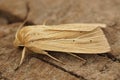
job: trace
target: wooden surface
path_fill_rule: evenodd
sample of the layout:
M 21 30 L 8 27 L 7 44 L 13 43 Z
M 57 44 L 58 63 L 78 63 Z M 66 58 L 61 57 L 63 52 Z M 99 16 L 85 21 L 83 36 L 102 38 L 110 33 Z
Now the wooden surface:
M 120 35 L 120 2 L 119 0 L 107 0 L 103 1 L 99 0 L 90 0 L 92 1 L 86 0 L 0 0 L 0 79 L 7 80 L 120 80 Z M 26 3 L 29 3 L 30 12 L 29 13 L 27 25 L 34 24 L 43 24 L 44 21 L 47 20 L 46 25 L 56 24 L 73 23 L 106 23 L 108 26 L 104 31 L 112 49 L 113 50 L 109 53 L 93 55 L 87 55 L 79 54 L 78 56 L 82 57 L 82 58 L 86 59 L 86 63 L 71 56 L 67 54 L 59 52 L 48 52 L 53 56 L 54 56 L 59 59 L 65 63 L 65 65 L 59 63 L 46 56 L 29 52 L 27 52 L 24 62 L 18 70 L 15 70 L 17 67 L 20 61 L 22 49 L 14 48 L 13 44 L 15 33 L 17 30 L 19 26 L 24 20 L 24 19 L 27 14 L 27 8 Z M 10 3 L 12 2 L 13 4 Z

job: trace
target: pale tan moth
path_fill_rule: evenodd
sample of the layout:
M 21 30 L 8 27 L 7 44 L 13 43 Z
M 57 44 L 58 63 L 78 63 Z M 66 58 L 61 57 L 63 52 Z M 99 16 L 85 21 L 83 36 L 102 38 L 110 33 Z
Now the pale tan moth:
M 21 59 L 20 64 L 21 65 L 23 61 L 26 49 L 30 50 L 36 53 L 43 54 L 44 54 L 50 57 L 55 60 L 60 62 L 61 61 L 57 59 L 46 52 L 46 50 L 49 51 L 56 51 L 65 52 L 69 54 L 78 58 L 80 58 L 76 55 L 71 53 L 86 54 L 92 54 L 105 53 L 110 51 L 111 50 L 109 44 L 105 35 L 101 28 L 105 28 L 107 26 L 104 24 L 88 24 L 80 23 L 82 24 L 76 23 L 74 24 L 70 24 L 52 25 L 51 26 L 45 25 L 40 25 L 30 26 L 26 26 L 18 30 L 15 37 L 14 45 L 17 46 L 24 46 Z

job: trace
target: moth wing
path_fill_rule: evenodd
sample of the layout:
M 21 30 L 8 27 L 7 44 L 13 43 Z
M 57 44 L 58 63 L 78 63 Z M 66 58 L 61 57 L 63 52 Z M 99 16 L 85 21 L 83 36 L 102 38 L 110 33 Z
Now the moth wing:
M 90 23 L 86 24 L 82 23 L 76 23 L 74 24 L 67 24 L 53 25 L 52 26 L 46 25 L 37 25 L 33 27 L 34 26 L 28 26 L 25 28 L 29 27 L 29 29 L 33 29 L 34 30 L 35 28 L 35 32 L 37 29 L 38 31 L 43 29 L 48 30 L 59 30 L 60 32 L 60 30 L 64 31 L 62 30 L 67 31 L 91 31 L 98 27 L 105 28 L 106 26 L 106 24 L 97 24 L 99 23 L 94 24 Z
M 56 32 L 59 34 L 59 36 L 65 36 L 61 38 L 57 38 L 53 36 L 52 38 L 42 39 L 34 40 L 34 41 L 27 44 L 25 45 L 31 50 L 35 52 L 40 50 L 39 49 L 51 51 L 55 51 L 68 52 L 78 53 L 91 54 L 103 53 L 108 52 L 110 51 L 110 47 L 106 38 L 102 30 L 101 31 L 101 27 L 100 29 L 99 27 L 91 31 L 85 32 L 83 32 L 80 36 L 80 32 L 78 31 L 71 31 L 71 32 L 67 31 L 64 32 L 64 35 L 62 34 L 57 32 L 62 32 L 60 31 Z M 66 34 L 68 35 L 68 38 L 65 34 L 68 32 L 69 32 L 70 35 Z M 71 35 L 74 34 L 75 33 L 75 35 Z
M 89 23 L 87 24 L 81 23 L 78 23 L 74 24 L 65 24 L 57 25 L 57 28 L 56 25 L 54 25 L 50 27 L 48 25 L 47 29 L 52 30 L 61 30 L 74 31 L 91 31 L 98 27 L 105 28 L 106 26 L 106 24 L 96 24 L 98 23 L 94 24 Z

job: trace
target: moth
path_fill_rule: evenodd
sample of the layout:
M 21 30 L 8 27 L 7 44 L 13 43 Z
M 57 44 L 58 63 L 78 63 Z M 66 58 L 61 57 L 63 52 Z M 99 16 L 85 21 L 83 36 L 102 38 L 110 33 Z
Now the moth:
M 23 61 L 25 54 L 26 49 L 27 49 L 34 52 L 35 53 L 43 54 L 48 56 L 55 60 L 60 62 L 61 61 L 56 58 L 47 53 L 47 51 L 56 51 L 65 52 L 69 54 L 78 58 L 78 56 L 71 53 L 86 54 L 92 54 L 105 53 L 111 51 L 110 46 L 104 33 L 102 29 L 100 28 L 105 28 L 106 26 L 106 24 L 94 24 L 86 23 L 88 24 L 80 23 L 82 24 L 77 23 L 73 24 L 69 24 L 51 25 L 42 25 L 26 26 L 18 30 L 15 37 L 14 45 L 18 47 L 19 46 L 24 46 L 21 59 L 20 64 L 21 65 Z

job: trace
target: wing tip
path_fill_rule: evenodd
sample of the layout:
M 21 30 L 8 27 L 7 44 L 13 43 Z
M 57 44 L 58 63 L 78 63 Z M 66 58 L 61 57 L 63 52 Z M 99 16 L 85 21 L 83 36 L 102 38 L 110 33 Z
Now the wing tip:
M 99 27 L 104 28 L 108 27 L 107 26 L 106 24 L 100 24 Z

